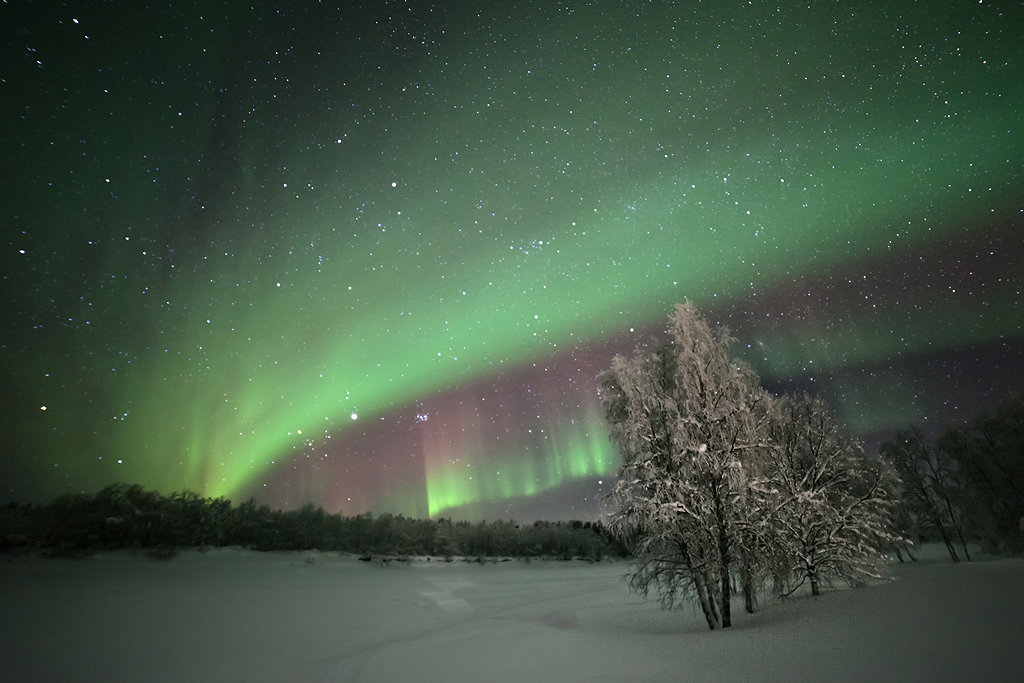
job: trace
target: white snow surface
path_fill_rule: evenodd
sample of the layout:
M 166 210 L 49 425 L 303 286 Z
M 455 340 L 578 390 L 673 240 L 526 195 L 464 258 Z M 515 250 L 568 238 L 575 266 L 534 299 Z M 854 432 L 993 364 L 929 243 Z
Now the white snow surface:
M 7 681 L 589 681 L 1024 681 L 1024 560 L 996 559 L 955 565 L 934 553 L 914 564 L 894 565 L 895 582 L 778 602 L 766 599 L 757 615 L 744 614 L 741 601 L 734 601 L 734 628 L 711 632 L 695 609 L 668 612 L 630 592 L 622 580 L 627 562 L 512 561 L 482 564 L 421 559 L 383 566 L 332 553 L 256 553 L 233 548 L 187 552 L 165 562 L 127 553 L 105 554 L 75 561 L 26 557 L 0 559 L 0 679 Z

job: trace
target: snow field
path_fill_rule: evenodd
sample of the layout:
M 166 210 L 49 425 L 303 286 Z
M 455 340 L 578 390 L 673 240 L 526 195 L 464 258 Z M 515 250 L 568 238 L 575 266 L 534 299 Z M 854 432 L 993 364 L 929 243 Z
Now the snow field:
M 764 598 L 761 612 L 747 616 L 736 601 L 732 630 L 710 632 L 699 613 L 691 609 L 668 613 L 630 593 L 621 578 L 629 564 L 542 561 L 484 564 L 420 560 L 383 566 L 325 553 L 259 553 L 217 548 L 207 553 L 189 551 L 165 562 L 118 552 L 80 560 L 6 559 L 0 563 L 0 632 L 5 652 L 0 670 L 3 680 L 218 681 L 476 681 L 949 680 L 1024 681 L 1024 560 L 1002 559 L 955 565 L 937 558 L 894 567 L 896 582 L 776 603 Z

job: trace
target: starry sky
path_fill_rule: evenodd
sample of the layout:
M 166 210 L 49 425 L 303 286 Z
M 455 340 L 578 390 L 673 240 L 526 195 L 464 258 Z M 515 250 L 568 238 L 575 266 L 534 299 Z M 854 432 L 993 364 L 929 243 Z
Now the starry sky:
M 773 392 L 812 390 L 823 394 L 870 450 L 900 427 L 960 421 L 1024 386 L 1024 122 L 1024 10 L 1019 2 L 492 2 L 195 3 L 10 2 L 0 4 L 0 221 L 3 227 L 0 386 L 3 436 L 0 499 L 38 502 L 120 481 L 292 508 L 311 502 L 330 511 L 518 520 L 592 518 L 619 461 L 602 422 L 595 377 L 614 357 L 660 337 L 672 304 L 688 299 L 737 338 L 736 348 Z

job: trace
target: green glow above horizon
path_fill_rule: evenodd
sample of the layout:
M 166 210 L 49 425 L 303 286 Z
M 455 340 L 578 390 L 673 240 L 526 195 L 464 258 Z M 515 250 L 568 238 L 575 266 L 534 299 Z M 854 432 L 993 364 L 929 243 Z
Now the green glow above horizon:
M 620 458 L 607 437 L 604 424 L 596 408 L 588 409 L 586 422 L 574 426 L 553 426 L 542 441 L 535 444 L 532 452 L 517 448 L 509 451 L 487 446 L 485 454 L 446 449 L 441 457 L 427 453 L 427 457 L 435 461 L 426 471 L 428 517 L 434 517 L 483 502 L 531 496 L 556 488 L 566 482 L 587 477 L 610 476 L 619 465 Z

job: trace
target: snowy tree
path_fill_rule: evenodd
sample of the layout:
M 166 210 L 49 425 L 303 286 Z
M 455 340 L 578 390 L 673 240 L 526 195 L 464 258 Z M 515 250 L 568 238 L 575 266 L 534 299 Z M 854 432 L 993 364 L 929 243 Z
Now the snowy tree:
M 878 459 L 868 459 L 859 443 L 845 433 L 822 398 L 805 395 L 797 399 L 785 398 L 776 402 L 777 411 L 771 432 L 771 446 L 766 452 L 766 478 L 754 486 L 762 502 L 758 508 L 767 512 L 762 518 L 771 529 L 766 535 L 774 540 L 774 548 L 791 564 L 776 584 L 786 594 L 808 581 L 813 595 L 820 595 L 822 584 L 841 579 L 855 585 L 885 576 L 886 551 L 900 546 L 904 539 L 894 530 L 892 516 L 896 479 L 889 466 Z M 785 588 L 786 574 L 798 578 L 796 585 Z
M 966 559 L 970 559 L 963 532 L 962 514 L 956 503 L 955 462 L 941 447 L 931 444 L 915 426 L 909 430 L 897 432 L 893 440 L 882 444 L 880 451 L 883 458 L 895 468 L 902 482 L 902 503 L 924 531 L 933 530 L 940 536 L 952 560 L 956 562 L 961 561 L 954 542 L 954 535 Z
M 753 561 L 740 542 L 750 525 L 748 466 L 767 445 L 771 400 L 753 371 L 728 355 L 733 340 L 724 331 L 716 335 L 688 303 L 677 306 L 669 319 L 670 341 L 650 351 L 638 351 L 634 358 L 615 357 L 611 369 L 601 375 L 601 396 L 613 440 L 618 444 L 624 459 L 610 498 L 609 528 L 632 547 L 638 564 L 630 579 L 631 587 L 646 596 L 653 586 L 669 609 L 691 599 L 699 604 L 710 628 L 731 626 L 731 583 L 733 568 L 740 569 L 748 609 L 753 609 L 754 591 Z
M 1024 548 L 1024 399 L 1021 395 L 1008 395 L 993 413 L 979 413 L 962 425 L 945 427 L 937 439 L 928 439 L 917 426 L 897 432 L 893 440 L 882 445 L 881 453 L 898 471 L 903 481 L 901 512 L 918 534 L 925 537 L 933 534 L 943 541 L 952 560 L 958 562 L 961 556 L 971 561 L 966 540 L 978 541 L 987 552 L 1018 553 Z
M 974 416 L 965 426 L 945 429 L 934 447 L 955 462 L 956 475 L 954 495 L 957 509 L 962 510 L 965 529 L 982 542 L 984 548 L 991 552 L 1021 552 L 1024 548 L 1024 465 L 1024 396 L 1012 395 L 1004 399 L 993 414 L 984 413 Z

